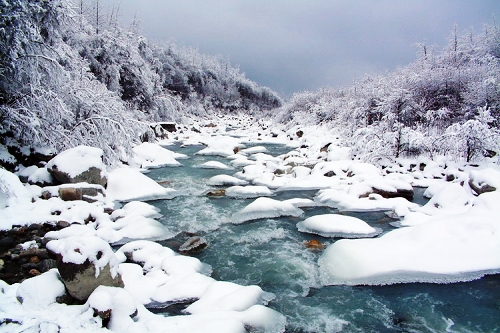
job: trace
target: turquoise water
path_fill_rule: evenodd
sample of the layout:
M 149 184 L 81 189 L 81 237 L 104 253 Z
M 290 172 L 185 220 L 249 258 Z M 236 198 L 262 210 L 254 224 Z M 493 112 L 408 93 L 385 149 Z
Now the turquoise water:
M 162 210 L 164 217 L 160 220 L 173 231 L 198 233 L 207 239 L 209 247 L 198 255 L 199 259 L 212 266 L 214 278 L 246 285 L 257 284 L 267 291 L 275 293 L 276 299 L 268 305 L 287 316 L 287 332 L 500 332 L 500 275 L 489 276 L 473 282 L 450 284 L 404 284 L 389 286 L 360 287 L 338 286 L 321 286 L 319 282 L 317 263 L 320 252 L 311 251 L 304 246 L 304 242 L 314 238 L 327 245 L 336 240 L 300 233 L 296 229 L 296 223 L 306 217 L 337 211 L 326 207 L 305 209 L 305 216 L 300 218 L 263 219 L 239 225 L 229 224 L 231 215 L 255 199 L 208 198 L 203 194 L 212 187 L 206 185 L 207 179 L 218 174 L 232 174 L 239 170 L 224 170 L 202 169 L 196 166 L 213 159 L 229 165 L 229 160 L 221 157 L 192 155 L 202 146 L 192 146 L 185 148 L 172 145 L 169 149 L 189 155 L 190 159 L 180 160 L 182 167 L 153 169 L 147 175 L 156 180 L 168 180 L 171 187 L 181 191 L 182 195 L 172 200 L 161 200 L 152 202 Z M 389 223 L 394 221 L 381 212 L 362 213 L 347 212 L 343 214 L 359 217 L 371 225 L 387 231 L 394 228 Z M 280 200 L 291 198 L 313 198 L 316 191 L 281 192 L 273 198 Z M 289 148 L 277 145 L 267 145 L 268 150 L 274 156 L 288 152 Z M 420 203 L 426 202 L 421 196 L 416 196 Z

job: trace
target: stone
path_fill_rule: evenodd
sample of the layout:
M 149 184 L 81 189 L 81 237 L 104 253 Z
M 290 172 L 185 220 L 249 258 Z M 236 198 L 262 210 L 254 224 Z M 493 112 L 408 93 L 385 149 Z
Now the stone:
M 207 192 L 206 195 L 210 197 L 221 197 L 226 195 L 226 191 L 223 189 L 215 189 Z
M 120 274 L 116 274 L 115 278 L 112 276 L 109 264 L 100 270 L 96 277 L 96 267 L 87 259 L 83 264 L 67 263 L 62 260 L 62 256 L 57 255 L 57 267 L 62 280 L 68 292 L 72 297 L 81 301 L 86 301 L 92 292 L 100 285 L 118 287 L 124 288 L 124 284 Z
M 320 149 L 320 152 L 328 152 L 328 149 L 331 144 L 332 143 L 329 143 L 327 144 Z
M 65 201 L 69 201 L 82 200 L 82 192 L 81 188 L 63 187 L 65 188 L 59 188 L 58 192 L 59 198 Z
M 385 198 L 389 198 L 402 197 L 412 201 L 414 194 L 414 193 L 413 189 L 410 190 L 406 189 L 398 189 L 395 191 L 389 191 L 377 188 L 372 188 L 373 192 L 373 193 L 378 194 Z
M 304 242 L 304 244 L 308 249 L 315 250 L 323 250 L 325 247 L 325 245 L 318 241 L 319 240 L 314 239 Z
M 297 137 L 301 138 L 303 136 L 304 132 L 301 130 L 300 130 L 296 132 Z
M 29 275 L 34 276 L 40 275 L 41 274 L 40 271 L 39 271 L 36 269 L 32 269 L 29 271 Z
M 336 175 L 335 172 L 334 172 L 330 170 L 330 171 L 327 172 L 323 175 L 326 177 L 332 177 Z
M 103 153 L 102 149 L 84 146 L 78 146 L 62 152 L 52 159 L 47 164 L 47 169 L 57 181 L 63 184 L 68 184 L 84 182 L 91 184 L 96 184 L 105 186 L 107 182 L 106 169 L 102 160 L 103 156 Z
M 199 252 L 205 249 L 208 245 L 207 241 L 202 237 L 198 236 L 194 236 L 189 238 L 186 242 L 179 247 L 179 252 L 188 253 L 194 253 Z

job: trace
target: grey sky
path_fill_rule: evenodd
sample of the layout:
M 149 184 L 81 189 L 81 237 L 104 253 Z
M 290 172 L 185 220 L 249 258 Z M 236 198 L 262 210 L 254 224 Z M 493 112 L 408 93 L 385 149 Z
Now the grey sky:
M 456 24 L 459 32 L 472 28 L 478 33 L 485 23 L 492 24 L 494 18 L 500 21 L 500 0 L 263 0 L 99 0 L 103 8 L 120 5 L 121 20 L 125 25 L 130 23 L 135 14 L 139 16 L 142 34 L 154 41 L 173 40 L 178 44 L 195 47 L 202 53 L 226 56 L 251 79 L 286 95 L 305 90 L 315 90 L 323 86 L 339 86 L 348 85 L 365 74 L 381 74 L 412 62 L 417 51 L 415 44 L 423 42 L 429 45 L 445 45 Z

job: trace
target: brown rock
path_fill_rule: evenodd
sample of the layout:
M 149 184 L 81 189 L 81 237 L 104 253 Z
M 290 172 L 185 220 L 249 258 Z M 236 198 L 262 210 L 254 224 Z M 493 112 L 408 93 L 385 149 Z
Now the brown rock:
M 63 188 L 59 188 L 59 196 L 62 200 L 67 201 L 82 200 L 82 189 L 80 188 L 65 187 Z
M 325 245 L 318 241 L 319 240 L 314 239 L 304 242 L 304 244 L 308 249 L 315 250 L 323 250 L 325 247 Z

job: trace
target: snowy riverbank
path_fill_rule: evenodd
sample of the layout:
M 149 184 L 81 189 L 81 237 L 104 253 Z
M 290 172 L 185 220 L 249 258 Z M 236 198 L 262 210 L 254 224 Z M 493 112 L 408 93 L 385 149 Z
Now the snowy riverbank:
M 193 257 L 183 256 L 152 241 L 172 238 L 176 234 L 160 223 L 158 209 L 136 200 L 168 199 L 182 194 L 182 188 L 163 187 L 140 172 L 153 167 L 178 167 L 187 156 L 170 152 L 167 147 L 175 141 L 187 145 L 206 145 L 198 154 L 224 156 L 226 163 L 212 161 L 199 167 L 220 169 L 222 173 L 209 181 L 228 196 L 255 198 L 253 202 L 227 216 L 227 222 L 238 224 L 258 219 L 285 216 L 303 217 L 302 207 L 326 206 L 351 211 L 388 211 L 399 227 L 376 237 L 381 231 L 366 226 L 363 221 L 323 215 L 297 223 L 299 231 L 331 237 L 360 238 L 336 241 L 323 252 L 318 262 L 323 284 L 385 284 L 422 281 L 444 283 L 474 279 L 500 271 L 500 223 L 497 219 L 500 181 L 497 159 L 484 160 L 479 166 L 465 165 L 442 158 L 434 161 L 428 159 L 385 161 L 375 165 L 350 159 L 349 148 L 340 146 L 333 133 L 322 127 L 293 128 L 287 131 L 247 119 L 226 119 L 216 126 L 205 127 L 203 122 L 190 124 L 159 145 L 143 144 L 134 149 L 136 155 L 127 166 L 101 172 L 107 179 L 107 189 L 89 184 L 49 186 L 23 185 L 15 175 L 2 170 L 2 204 L 0 228 L 9 229 L 14 225 L 66 221 L 72 225 L 58 231 L 50 232 L 44 237 L 54 239 L 46 246 L 70 262 L 80 264 L 88 260 L 98 274 L 106 269 L 114 276 L 121 275 L 123 287 L 98 287 L 81 305 L 65 305 L 57 302 L 67 291 L 56 268 L 15 285 L 2 284 L 0 306 L 4 321 L 0 331 L 83 332 L 104 331 L 103 320 L 109 330 L 117 332 L 244 332 L 250 328 L 267 332 L 280 332 L 285 330 L 285 317 L 265 306 L 275 296 L 257 286 L 245 286 L 210 278 L 212 268 Z M 97 188 L 91 200 L 61 200 L 61 188 Z M 165 316 L 153 314 L 146 307 L 171 305 L 176 303 L 193 303 L 185 308 L 183 316 Z M 318 191 L 314 200 L 294 199 L 281 201 L 271 198 L 277 193 L 302 190 Z M 415 186 L 427 187 L 428 204 L 422 207 L 409 201 Z M 73 156 L 58 164 L 75 172 L 73 167 L 101 167 L 99 160 L 85 159 L 89 164 L 83 165 Z M 260 143 L 277 143 L 289 145 L 291 152 L 272 157 Z M 36 169 L 37 174 L 50 174 Z

